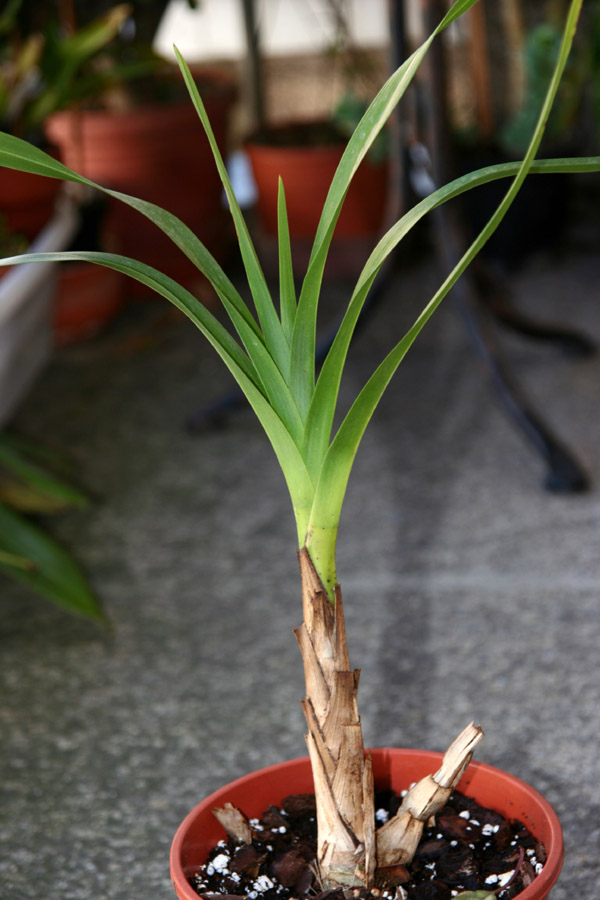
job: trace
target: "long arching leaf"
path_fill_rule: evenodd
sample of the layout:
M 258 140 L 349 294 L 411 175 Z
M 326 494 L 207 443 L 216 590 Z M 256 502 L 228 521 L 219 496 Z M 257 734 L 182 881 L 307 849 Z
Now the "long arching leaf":
M 307 271 L 300 294 L 291 350 L 292 389 L 302 415 L 307 412 L 314 387 L 314 364 L 317 308 L 327 254 L 344 200 L 355 172 L 410 84 L 435 37 L 478 0 L 457 0 L 435 30 L 424 42 L 396 71 L 385 83 L 367 109 L 347 145 L 333 179 L 325 202 L 315 238 Z
M 306 545 L 312 557 L 313 552 L 329 562 L 330 567 L 334 564 L 338 522 L 349 476 L 360 441 L 377 405 L 397 368 L 415 339 L 440 303 L 501 222 L 528 173 L 542 138 L 548 117 L 572 43 L 582 0 L 572 0 L 555 69 L 528 150 L 508 191 L 489 221 L 467 250 L 408 332 L 386 357 L 360 392 L 341 425 L 324 458 L 315 492 L 315 499 L 309 522 Z M 332 570 L 323 573 L 329 588 L 336 574 Z
M 298 524 L 299 533 L 303 533 L 314 495 L 314 486 L 294 438 L 263 392 L 262 384 L 251 362 L 228 332 L 208 310 L 188 291 L 171 278 L 143 263 L 117 254 L 82 251 L 71 251 L 54 253 L 36 253 L 0 259 L 0 266 L 28 263 L 62 261 L 87 261 L 108 267 L 129 276 L 150 287 L 182 311 L 198 328 L 217 352 L 235 379 L 254 411 L 269 439 L 277 457 L 289 490 Z
M 517 175 L 521 163 L 513 162 L 487 167 L 460 177 L 440 188 L 422 200 L 401 217 L 380 240 L 367 261 L 359 277 L 347 309 L 323 364 L 315 389 L 306 421 L 303 453 L 310 471 L 314 472 L 318 470 L 329 444 L 341 379 L 351 339 L 368 293 L 385 260 L 411 229 L 427 214 L 443 204 L 470 190 L 492 181 Z M 535 161 L 528 174 L 573 173 L 600 171 L 600 156 L 576 159 L 561 158 Z
M 215 162 L 229 203 L 230 211 L 234 221 L 242 257 L 266 344 L 271 354 L 276 361 L 282 372 L 287 372 L 289 365 L 289 348 L 252 241 L 243 216 L 232 187 L 203 103 L 192 75 L 180 52 L 175 48 L 176 57 L 190 95 L 209 141 Z
M 258 378 L 275 409 L 285 422 L 297 443 L 301 443 L 302 424 L 297 407 L 286 382 L 271 354 L 266 348 L 263 336 L 242 298 L 216 261 L 192 231 L 173 214 L 149 202 L 103 187 L 74 172 L 42 151 L 11 135 L 0 133 L 0 164 L 25 171 L 84 184 L 98 189 L 110 196 L 127 204 L 148 218 L 178 246 L 207 278 L 214 288 L 231 320 L 255 368 Z

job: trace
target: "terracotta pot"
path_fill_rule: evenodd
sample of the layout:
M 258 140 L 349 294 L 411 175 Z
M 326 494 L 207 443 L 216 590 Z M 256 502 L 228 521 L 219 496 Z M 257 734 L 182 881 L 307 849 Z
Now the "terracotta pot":
M 183 220 L 216 257 L 223 257 L 228 247 L 228 214 L 222 203 L 222 188 L 207 139 L 191 101 L 187 100 L 171 104 L 149 104 L 120 113 L 101 110 L 56 113 L 47 123 L 47 135 L 60 149 L 61 159 L 70 167 L 99 183 L 162 206 Z M 198 278 L 197 270 L 166 236 L 143 216 L 116 200 L 110 200 L 106 228 L 119 252 L 152 265 L 174 278 L 184 280 Z M 205 103 L 218 144 L 224 149 L 229 115 L 236 94 L 228 81 L 205 96 Z
M 64 345 L 96 336 L 115 318 L 123 304 L 123 276 L 116 271 L 90 263 L 66 263 L 60 269 L 58 291 L 54 302 L 53 325 L 56 344 Z
M 290 234 L 295 237 L 314 237 L 330 184 L 345 148 L 345 143 L 324 146 L 292 147 L 280 147 L 248 142 L 247 150 L 258 192 L 258 208 L 261 224 L 267 234 L 277 235 L 277 208 L 278 180 L 281 175 L 285 189 Z M 372 163 L 367 157 L 360 166 L 350 187 L 336 227 L 336 237 L 355 237 L 366 234 L 374 234 L 381 228 L 384 216 L 387 179 L 387 165 Z
M 346 146 L 344 142 L 320 145 L 294 146 L 277 146 L 266 142 L 249 140 L 246 147 L 257 189 L 257 208 L 263 243 L 262 252 L 268 257 L 270 253 L 269 245 L 277 235 L 277 207 L 278 181 L 281 175 L 285 190 L 288 218 L 296 272 L 301 275 L 307 263 L 312 243 L 331 181 Z M 328 274 L 353 275 L 360 271 L 382 228 L 385 216 L 388 181 L 388 167 L 386 163 L 373 163 L 367 156 L 357 171 L 348 192 L 337 224 L 331 249 Z M 291 126 L 283 125 L 281 130 Z
M 13 231 L 33 240 L 52 217 L 57 196 L 62 183 L 55 179 L 47 178 L 33 174 L 4 168 L 0 168 L 0 212 L 4 218 L 7 226 Z
M 216 791 L 195 807 L 182 822 L 173 839 L 170 860 L 172 881 L 179 900 L 197 900 L 198 896 L 187 881 L 206 860 L 208 853 L 226 834 L 211 813 L 212 808 L 230 802 L 242 809 L 250 817 L 260 816 L 271 804 L 277 804 L 287 795 L 314 791 L 309 759 L 304 757 L 275 765 L 247 775 Z M 540 794 L 520 779 L 482 763 L 472 761 L 458 788 L 482 805 L 494 809 L 506 817 L 520 819 L 544 845 L 547 852 L 547 859 L 542 872 L 533 883 L 518 895 L 519 900 L 545 900 L 560 872 L 564 855 L 561 827 L 554 810 Z M 405 749 L 372 749 L 376 788 L 391 788 L 397 792 L 438 769 L 443 755 L 428 751 Z

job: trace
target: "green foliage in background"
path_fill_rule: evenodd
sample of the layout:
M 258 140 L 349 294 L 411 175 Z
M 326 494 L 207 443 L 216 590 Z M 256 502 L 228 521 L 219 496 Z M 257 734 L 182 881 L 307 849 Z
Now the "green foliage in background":
M 101 609 L 84 575 L 69 553 L 55 541 L 35 519 L 75 509 L 85 509 L 90 505 L 87 496 L 54 471 L 59 462 L 55 456 L 33 442 L 0 432 L 0 571 L 10 578 L 24 583 L 33 590 L 72 612 L 100 621 L 104 619 Z

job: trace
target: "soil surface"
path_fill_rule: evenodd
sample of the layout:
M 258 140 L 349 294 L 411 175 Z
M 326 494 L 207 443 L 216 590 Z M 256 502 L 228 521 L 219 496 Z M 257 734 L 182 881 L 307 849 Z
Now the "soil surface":
M 425 828 L 417 853 L 409 867 L 400 866 L 386 872 L 386 878 L 373 893 L 354 891 L 346 892 L 350 898 L 373 897 L 383 900 L 448 900 L 468 891 L 490 891 L 500 900 L 511 900 L 541 872 L 546 856 L 544 848 L 521 822 L 506 819 L 495 811 L 482 808 L 470 799 L 455 791 L 432 825 Z M 258 819 L 251 820 L 253 843 L 245 845 L 223 840 L 211 853 L 208 862 L 190 881 L 197 893 L 209 900 L 244 897 L 253 900 L 287 900 L 307 898 L 311 900 L 345 900 L 344 890 L 322 891 L 315 874 L 316 836 L 315 800 L 313 795 L 295 795 L 284 799 L 281 808 L 271 807 Z M 376 817 L 380 825 L 396 812 L 401 800 L 391 792 L 376 794 Z

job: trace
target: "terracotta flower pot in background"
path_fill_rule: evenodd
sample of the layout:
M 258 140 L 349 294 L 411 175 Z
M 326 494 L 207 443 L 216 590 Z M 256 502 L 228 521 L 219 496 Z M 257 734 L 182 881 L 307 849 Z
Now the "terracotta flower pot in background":
M 52 217 L 61 184 L 58 180 L 44 177 L 29 173 L 0 168 L 0 209 L 5 225 L 13 231 L 33 240 Z
M 327 127 L 327 123 L 291 123 L 270 129 L 264 135 L 247 141 L 246 148 L 257 190 L 257 208 L 265 255 L 277 234 L 277 206 L 278 182 L 280 175 L 284 185 L 295 269 L 304 272 L 329 186 L 347 144 L 341 139 L 319 143 L 310 136 Z M 384 224 L 388 188 L 388 166 L 386 162 L 374 162 L 368 157 L 361 163 L 348 192 L 336 228 L 332 245 L 332 258 L 328 263 L 328 275 L 352 275 L 360 271 Z M 293 143 L 292 138 L 296 133 L 301 137 L 304 130 L 307 134 L 307 143 Z
M 278 764 L 247 775 L 216 791 L 195 807 L 182 822 L 173 839 L 170 861 L 172 882 L 179 900 L 197 900 L 198 895 L 187 881 L 206 860 L 209 851 L 224 837 L 225 833 L 210 811 L 229 802 L 242 809 L 248 817 L 258 817 L 271 805 L 280 803 L 283 798 L 291 794 L 314 792 L 309 759 L 305 757 Z M 547 859 L 541 874 L 518 896 L 519 900 L 544 900 L 558 877 L 562 865 L 564 852 L 561 827 L 554 810 L 540 794 L 520 779 L 483 763 L 471 762 L 458 788 L 481 805 L 496 810 L 504 816 L 522 821 L 546 849 Z M 405 749 L 372 749 L 376 788 L 390 788 L 398 792 L 424 776 L 438 770 L 443 755 L 428 751 Z
M 183 220 L 217 258 L 222 258 L 228 249 L 228 214 L 222 203 L 222 188 L 206 137 L 190 100 L 171 103 L 147 103 L 122 112 L 99 110 L 64 111 L 53 115 L 47 122 L 47 135 L 59 148 L 62 162 L 101 184 L 163 206 Z M 198 271 L 164 234 L 143 216 L 117 201 L 109 201 L 106 228 L 116 251 L 150 264 L 193 289 L 195 280 L 200 278 Z M 229 80 L 215 80 L 202 94 L 219 145 L 224 149 L 230 111 L 236 96 L 235 87 Z M 149 290 L 139 285 L 138 292 Z
M 60 266 L 57 296 L 54 303 L 53 324 L 55 340 L 58 345 L 65 345 L 96 336 L 116 317 L 123 304 L 123 277 L 116 271 L 89 263 L 74 263 L 70 262 Z

